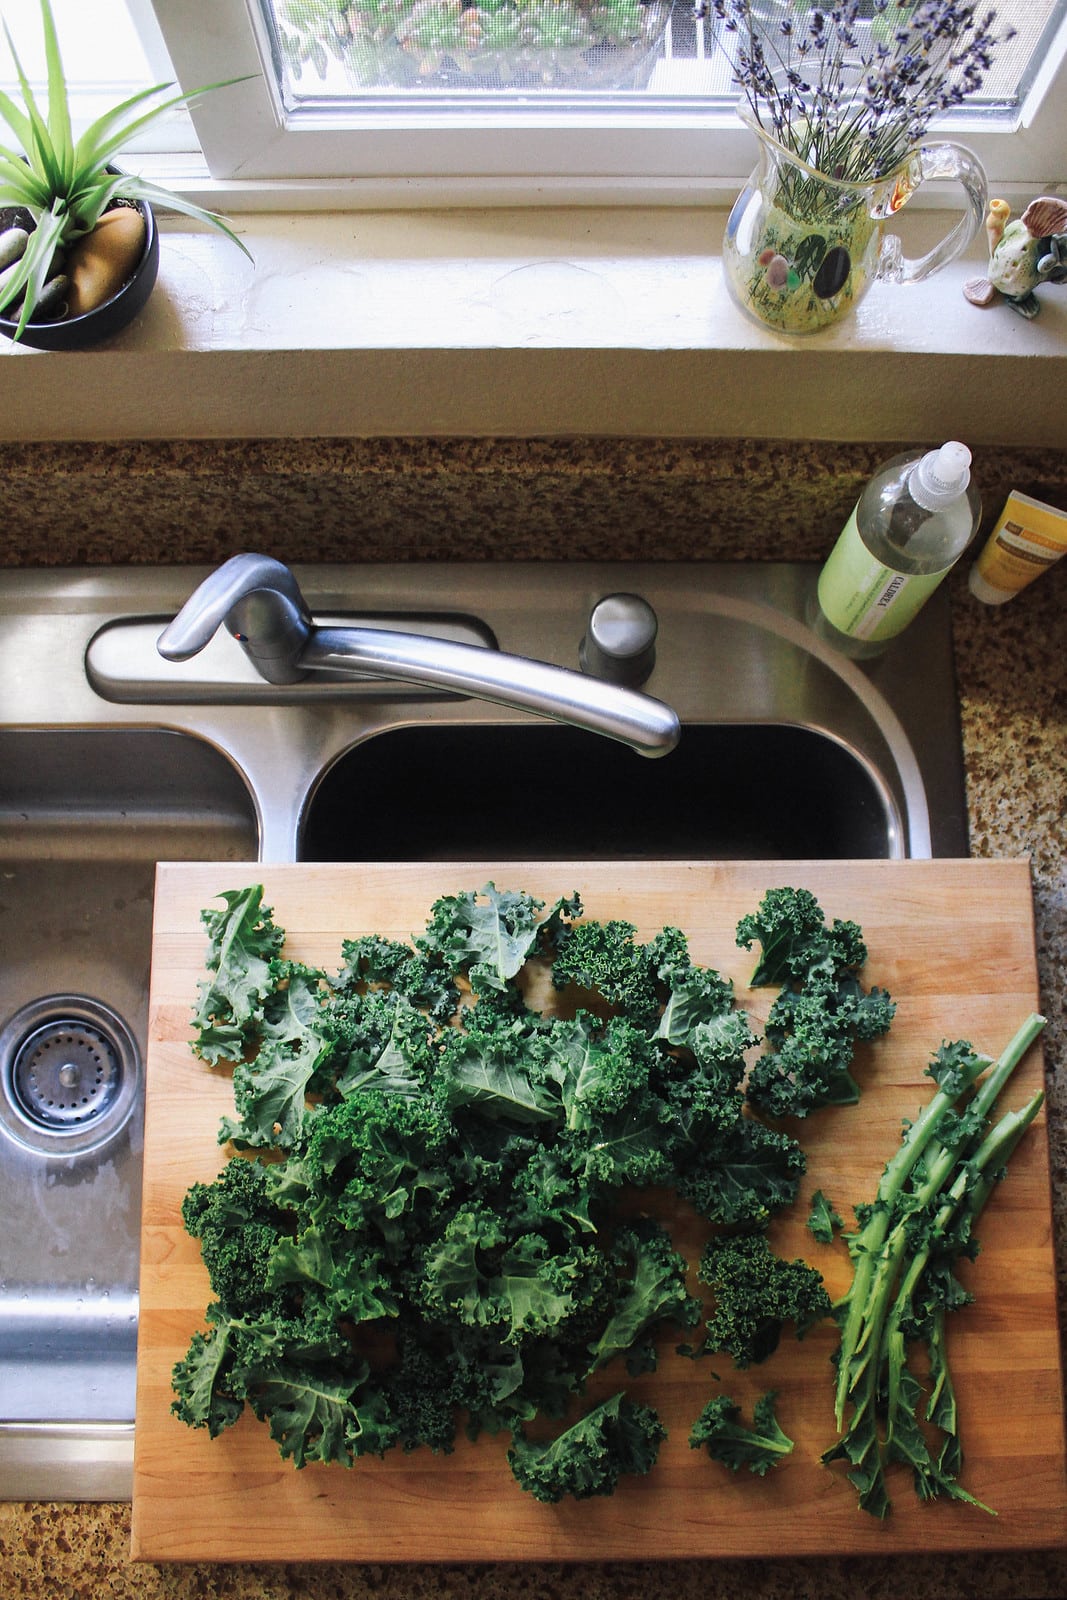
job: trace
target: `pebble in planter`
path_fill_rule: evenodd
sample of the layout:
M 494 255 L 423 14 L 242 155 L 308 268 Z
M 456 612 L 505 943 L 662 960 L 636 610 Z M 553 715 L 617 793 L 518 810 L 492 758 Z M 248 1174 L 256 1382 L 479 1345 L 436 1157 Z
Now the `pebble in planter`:
M 110 301 L 135 273 L 145 254 L 148 230 L 145 214 L 136 206 L 119 206 L 105 214 L 92 232 L 81 237 L 66 256 L 60 249 L 54 254 L 47 279 L 37 297 L 34 312 L 35 319 L 72 318 L 83 316 Z M 0 234 L 0 295 L 7 283 L 13 279 L 32 235 L 27 227 L 15 224 Z

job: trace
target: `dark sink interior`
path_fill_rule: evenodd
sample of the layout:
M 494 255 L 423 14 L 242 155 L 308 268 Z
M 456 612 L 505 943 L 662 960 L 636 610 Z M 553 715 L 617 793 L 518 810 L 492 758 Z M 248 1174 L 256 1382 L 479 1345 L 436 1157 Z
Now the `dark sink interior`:
M 742 859 L 879 858 L 888 855 L 891 826 L 879 789 L 864 766 L 845 747 L 811 729 L 785 725 L 687 724 L 677 749 L 659 760 L 644 759 L 619 743 L 560 725 L 482 724 L 408 727 L 376 735 L 348 751 L 323 777 L 309 804 L 303 827 L 301 858 L 314 861 L 568 858 L 586 860 L 613 858 Z
M 257 832 L 252 800 L 232 765 L 203 741 L 164 731 L 6 730 L 0 738 L 0 1422 L 122 1420 L 133 1416 L 140 1216 L 142 1067 L 146 1036 L 155 864 L 158 859 L 255 859 Z

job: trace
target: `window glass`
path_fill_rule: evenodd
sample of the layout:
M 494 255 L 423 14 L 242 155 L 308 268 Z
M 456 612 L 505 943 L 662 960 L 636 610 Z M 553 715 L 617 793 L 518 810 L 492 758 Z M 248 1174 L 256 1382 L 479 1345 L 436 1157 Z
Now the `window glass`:
M 51 0 L 68 84 L 73 91 L 131 93 L 152 82 L 150 67 L 125 0 L 93 0 L 90 6 L 83 0 Z M 46 68 L 40 10 L 36 0 L 24 0 L 12 7 L 8 1 L 2 9 L 20 59 L 35 90 L 46 85 Z M 14 82 L 14 68 L 5 38 L 0 37 L 0 79 L 9 91 Z
M 52 0 L 79 125 L 141 86 L 177 79 L 187 91 L 225 78 L 243 81 L 151 126 L 135 149 L 201 150 L 213 179 L 343 179 L 355 204 L 390 203 L 399 181 L 414 202 L 435 192 L 442 203 L 568 199 L 643 204 L 656 197 L 724 203 L 752 166 L 751 144 L 732 108 L 738 97 L 715 18 L 696 23 L 691 0 L 362 0 L 134 0 Z M 942 121 L 944 130 L 972 145 L 994 183 L 1051 186 L 1067 177 L 1067 0 L 1001 0 L 998 27 L 1014 25 L 1017 37 L 1001 47 L 980 93 Z M 28 73 L 44 95 L 44 68 L 38 0 L 0 0 Z M 0 85 L 12 83 L 11 64 L 0 36 Z
M 103 113 L 144 88 L 176 79 L 148 0 L 51 0 L 76 133 Z M 47 105 L 47 74 L 39 0 L 0 0 L 0 6 L 20 61 L 42 111 Z M 139 150 L 168 150 L 195 147 L 195 135 L 187 111 L 176 111 L 147 130 L 135 147 Z M 4 35 L 0 31 L 0 87 L 9 93 L 19 94 L 14 63 Z
M 715 17 L 695 21 L 691 4 L 669 0 L 253 0 L 286 112 L 343 115 L 347 109 L 390 100 L 410 105 L 489 104 L 540 107 L 546 116 L 577 100 L 627 102 L 633 108 L 653 99 L 686 100 L 694 96 L 732 101 L 738 94 L 722 44 L 730 45 Z M 1014 109 L 1024 94 L 1066 0 L 1009 0 L 996 9 L 1000 26 L 1015 29 L 1014 37 L 1000 46 L 980 94 L 968 97 L 968 108 Z M 860 7 L 868 22 L 874 9 L 868 0 Z
M 506 97 L 526 105 L 539 102 L 550 110 L 564 96 L 727 90 L 730 76 L 715 69 L 712 25 L 694 20 L 691 10 L 664 0 L 474 0 L 298 0 L 259 0 L 267 35 L 273 45 L 287 107 L 335 105 L 340 110 L 345 99 L 385 91 L 427 98 Z M 669 72 L 674 61 L 685 65 L 680 75 Z

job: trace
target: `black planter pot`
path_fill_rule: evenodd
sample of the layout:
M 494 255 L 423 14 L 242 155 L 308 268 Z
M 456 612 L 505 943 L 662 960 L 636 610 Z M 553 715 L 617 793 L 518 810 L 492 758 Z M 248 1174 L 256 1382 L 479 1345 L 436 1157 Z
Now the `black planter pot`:
M 159 260 L 159 237 L 152 208 L 145 202 L 138 200 L 137 205 L 145 221 L 145 247 L 140 261 L 133 273 L 112 298 L 93 310 L 76 317 L 53 320 L 29 321 L 17 342 L 38 349 L 53 351 L 72 351 L 87 348 L 117 333 L 136 317 L 145 305 L 156 282 Z M 18 320 L 0 316 L 0 333 L 13 340 L 18 326 Z

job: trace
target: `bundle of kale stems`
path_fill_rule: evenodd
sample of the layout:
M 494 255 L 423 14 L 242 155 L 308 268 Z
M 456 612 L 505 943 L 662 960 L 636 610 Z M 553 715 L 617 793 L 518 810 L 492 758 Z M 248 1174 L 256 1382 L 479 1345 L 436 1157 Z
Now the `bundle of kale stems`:
M 191 1187 L 181 1214 L 201 1248 L 214 1300 L 173 1377 L 177 1417 L 216 1436 L 249 1407 L 297 1467 L 419 1447 L 449 1453 L 462 1420 L 469 1434 L 510 1432 L 508 1460 L 518 1484 L 544 1502 L 612 1493 L 621 1475 L 650 1471 L 666 1433 L 654 1409 L 631 1398 L 622 1375 L 609 1398 L 589 1406 L 582 1397 L 604 1368 L 652 1372 L 672 1326 L 680 1355 L 747 1368 L 768 1360 L 787 1328 L 799 1337 L 831 1314 L 841 1326 L 836 1362 L 837 1441 L 822 1459 L 843 1458 L 866 1511 L 887 1515 L 886 1467 L 905 1462 L 920 1496 L 974 1500 L 960 1484 L 961 1440 L 946 1345 L 946 1314 L 970 1300 L 954 1269 L 978 1250 L 973 1225 L 1043 1096 L 997 1116 L 996 1100 L 1044 1022 L 1031 1015 L 996 1063 L 961 1042 L 942 1044 L 928 1068 L 935 1090 L 886 1165 L 874 1201 L 855 1207 L 851 1288 L 834 1306 L 815 1267 L 776 1255 L 766 1236 L 771 1220 L 794 1203 L 806 1158 L 790 1127 L 816 1109 L 855 1104 L 854 1048 L 889 1029 L 895 1004 L 858 977 L 868 954 L 856 923 L 827 919 L 809 890 L 773 888 L 735 930 L 740 948 L 761 947 L 751 987 L 775 987 L 760 1045 L 725 978 L 692 962 L 684 933 L 669 926 L 643 944 L 629 922 L 586 920 L 577 894 L 553 905 L 493 885 L 436 901 L 424 933 L 409 944 L 369 935 L 344 942 L 335 975 L 283 958 L 284 936 L 255 886 L 222 894 L 223 908 L 204 910 L 209 971 L 195 1010 L 195 1050 L 207 1063 L 234 1062 L 235 1111 L 218 1132 L 235 1150 L 216 1181 Z M 767 1389 L 748 1420 L 727 1392 L 714 1393 L 692 1425 L 688 1441 L 728 1467 L 766 1474 L 793 1450 Z M 697 1271 L 706 1298 L 689 1292 L 686 1263 L 661 1223 L 625 1199 L 671 1189 L 710 1226 Z M 825 1240 L 840 1220 L 819 1191 L 808 1225 Z M 537 981 L 549 985 L 553 1004 L 537 1006 Z

